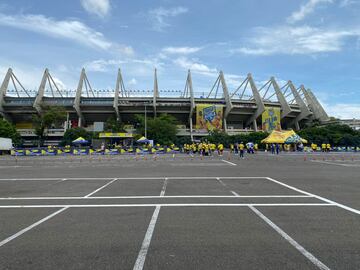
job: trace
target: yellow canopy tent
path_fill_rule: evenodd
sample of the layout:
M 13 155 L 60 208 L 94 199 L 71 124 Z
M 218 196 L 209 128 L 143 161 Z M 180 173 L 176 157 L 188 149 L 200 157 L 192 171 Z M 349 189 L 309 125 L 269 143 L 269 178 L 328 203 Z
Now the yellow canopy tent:
M 263 143 L 269 144 L 274 143 L 284 144 L 299 143 L 307 143 L 307 140 L 303 139 L 292 130 L 284 131 L 278 131 L 274 130 L 269 136 L 261 141 Z

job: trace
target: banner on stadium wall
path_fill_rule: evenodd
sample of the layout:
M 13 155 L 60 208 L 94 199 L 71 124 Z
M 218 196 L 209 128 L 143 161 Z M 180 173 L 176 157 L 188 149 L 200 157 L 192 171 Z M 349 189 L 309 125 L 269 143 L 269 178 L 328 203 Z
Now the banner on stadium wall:
M 197 104 L 196 107 L 196 129 L 199 130 L 207 130 L 209 131 L 217 129 L 222 129 L 223 125 L 223 105 L 205 104 Z
M 270 107 L 265 107 L 265 111 L 262 114 L 262 130 L 265 131 L 271 131 L 276 130 L 280 131 L 281 129 L 281 124 L 280 119 L 281 121 L 281 116 L 280 108 Z
M 134 136 L 130 133 L 116 133 L 106 132 L 102 132 L 99 134 L 99 138 L 131 138 Z

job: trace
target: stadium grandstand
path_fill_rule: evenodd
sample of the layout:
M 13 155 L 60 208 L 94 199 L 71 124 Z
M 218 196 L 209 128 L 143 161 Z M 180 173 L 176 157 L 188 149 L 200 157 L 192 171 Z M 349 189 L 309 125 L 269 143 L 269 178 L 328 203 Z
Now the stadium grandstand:
M 325 123 L 330 119 L 327 114 L 311 90 L 301 85 L 297 87 L 290 81 L 280 87 L 273 76 L 262 86 L 258 88 L 250 73 L 236 89 L 229 89 L 224 75 L 221 71 L 208 93 L 198 93 L 193 89 L 192 78 L 189 69 L 183 91 L 169 90 L 159 90 L 157 73 L 155 68 L 153 91 L 143 91 L 126 89 L 119 68 L 114 90 L 93 90 L 84 68 L 82 69 L 77 89 L 73 91 L 60 89 L 55 82 L 48 69 L 45 69 L 38 91 L 26 90 L 11 68 L 9 68 L 1 85 L 0 92 L 0 112 L 3 117 L 14 123 L 25 141 L 29 141 L 35 136 L 32 126 L 32 114 L 41 114 L 44 109 L 50 106 L 59 106 L 64 107 L 67 113 L 67 120 L 63 128 L 55 128 L 47 132 L 49 141 L 59 141 L 68 127 L 83 127 L 90 131 L 94 131 L 110 117 L 115 117 L 126 125 L 127 132 L 133 133 L 137 125 L 134 115 L 146 113 L 149 118 L 164 113 L 173 115 L 179 122 L 178 136 L 189 136 L 193 139 L 206 135 L 211 129 L 207 124 L 216 119 L 216 128 L 221 129 L 230 134 L 268 129 L 267 123 L 277 123 L 283 129 L 293 128 L 298 130 L 303 126 L 314 121 Z M 204 121 L 198 119 L 203 116 Z

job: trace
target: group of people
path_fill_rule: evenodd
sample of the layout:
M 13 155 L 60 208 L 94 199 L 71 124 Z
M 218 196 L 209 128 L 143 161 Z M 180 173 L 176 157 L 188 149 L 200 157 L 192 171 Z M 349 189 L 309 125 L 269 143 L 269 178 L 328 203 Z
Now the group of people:
M 245 150 L 250 154 L 254 154 L 257 150 L 258 152 L 258 144 L 255 144 L 250 142 L 246 144 L 245 145 L 242 141 L 241 143 L 230 144 L 230 152 L 233 153 L 237 154 L 241 152 L 241 150 L 245 151 Z
M 276 152 L 277 156 L 280 152 L 280 144 L 277 143 L 277 144 L 272 143 L 270 146 L 271 154 L 275 155 Z
M 223 156 L 224 150 L 224 145 L 221 143 L 217 144 L 205 142 L 199 142 L 201 143 L 184 144 L 184 152 L 189 154 L 193 154 L 197 153 L 204 156 L 210 156 L 216 153 L 220 156 Z M 251 143 L 245 144 L 242 142 L 240 143 L 230 144 L 230 153 L 237 154 L 235 155 L 239 154 L 240 158 L 244 158 L 244 154 L 246 150 L 249 153 L 254 154 L 258 149 L 258 145 L 256 144 Z
M 218 145 L 211 143 L 203 142 L 199 142 L 201 143 L 184 144 L 184 152 L 190 154 L 198 153 L 201 155 L 211 155 L 215 152 L 218 152 L 218 155 L 221 156 L 223 155 L 224 148 L 223 144 L 218 144 Z

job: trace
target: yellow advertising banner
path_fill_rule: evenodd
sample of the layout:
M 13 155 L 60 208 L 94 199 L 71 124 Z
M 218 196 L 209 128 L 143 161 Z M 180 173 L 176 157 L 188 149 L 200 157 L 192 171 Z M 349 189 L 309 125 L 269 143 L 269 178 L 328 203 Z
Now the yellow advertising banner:
M 276 130 L 280 131 L 281 129 L 281 124 L 280 122 L 281 118 L 280 114 L 281 116 L 280 108 L 270 107 L 265 107 L 265 111 L 262 114 L 262 130 L 265 131 L 271 131 Z
M 196 107 L 196 129 L 199 130 L 205 130 L 209 131 L 217 129 L 222 129 L 223 123 L 223 105 L 205 104 L 197 104 Z
M 103 132 L 99 134 L 99 138 L 131 138 L 134 136 L 130 133 L 115 133 L 107 132 Z

